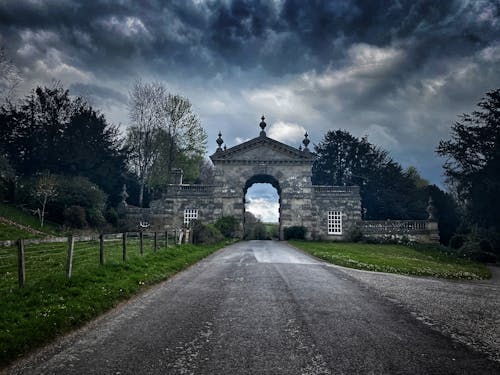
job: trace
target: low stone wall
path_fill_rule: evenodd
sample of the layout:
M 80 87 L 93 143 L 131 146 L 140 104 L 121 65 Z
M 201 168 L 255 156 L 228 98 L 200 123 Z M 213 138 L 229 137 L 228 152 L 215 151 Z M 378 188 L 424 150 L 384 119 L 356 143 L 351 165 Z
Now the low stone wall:
M 402 240 L 407 239 L 411 241 L 423 243 L 439 243 L 439 238 L 438 223 L 430 220 L 386 220 L 384 221 L 358 221 L 357 226 L 365 237 L 386 240 Z

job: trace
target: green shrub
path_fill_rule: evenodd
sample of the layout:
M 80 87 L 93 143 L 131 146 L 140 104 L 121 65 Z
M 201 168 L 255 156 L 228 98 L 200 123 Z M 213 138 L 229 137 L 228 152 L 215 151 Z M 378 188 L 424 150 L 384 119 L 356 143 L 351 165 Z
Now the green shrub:
M 222 234 L 215 226 L 211 224 L 205 225 L 201 221 L 197 220 L 193 220 L 190 224 L 192 232 L 192 238 L 194 244 L 213 244 L 221 241 L 225 238 Z
M 105 212 L 105 218 L 107 222 L 115 226 L 117 225 L 118 221 L 118 214 L 115 208 L 111 207 Z
M 289 227 L 285 227 L 284 230 L 284 236 L 285 240 L 294 239 L 305 239 L 306 232 L 306 228 L 303 226 L 293 226 Z
M 495 263 L 496 261 L 496 255 L 490 252 L 486 252 L 481 250 L 480 243 L 476 241 L 467 241 L 461 248 L 457 250 L 457 254 L 459 257 L 481 262 L 486 262 Z
M 479 246 L 481 251 L 486 252 L 492 253 L 493 251 L 493 247 L 490 241 L 486 239 L 481 239 L 479 242 Z
M 260 240 L 267 240 L 271 239 L 267 232 L 267 230 L 265 226 L 262 222 L 256 222 L 253 229 L 253 239 Z
M 459 234 L 456 234 L 452 236 L 449 242 L 449 246 L 453 249 L 460 249 L 466 242 L 467 238 L 463 235 Z
M 72 227 L 82 229 L 80 228 L 85 228 L 88 224 L 86 220 L 86 216 L 85 209 L 80 206 L 70 206 L 63 211 L 64 221 L 65 225 Z
M 214 226 L 221 232 L 224 237 L 229 238 L 233 238 L 237 236 L 238 226 L 239 228 L 239 223 L 237 219 L 233 216 L 227 216 L 220 218 L 215 222 Z
M 106 222 L 105 218 L 103 214 L 102 210 L 101 210 L 97 208 L 90 208 L 86 210 L 86 215 L 88 223 L 93 227 L 102 227 Z
M 350 241 L 355 243 L 363 240 L 363 235 L 362 231 L 358 228 L 354 228 L 349 234 L 349 237 Z

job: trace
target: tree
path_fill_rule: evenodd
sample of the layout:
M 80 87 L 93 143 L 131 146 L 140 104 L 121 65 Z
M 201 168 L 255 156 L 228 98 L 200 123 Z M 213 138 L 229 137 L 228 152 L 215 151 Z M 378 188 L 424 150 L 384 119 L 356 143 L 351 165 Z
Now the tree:
M 33 195 L 38 202 L 40 203 L 41 207 L 36 210 L 38 214 L 40 222 L 40 226 L 43 227 L 44 223 L 45 216 L 47 203 L 52 199 L 58 195 L 57 186 L 57 182 L 53 175 L 48 174 L 44 174 L 38 178 L 34 188 Z
M 314 184 L 323 185 L 359 185 L 365 219 L 425 219 L 426 198 L 418 184 L 423 182 L 416 170 L 410 169 L 405 172 L 400 165 L 390 158 L 387 151 L 381 149 L 369 143 L 366 137 L 358 139 L 346 131 L 338 130 L 327 132 L 323 141 L 316 145 L 315 150 L 317 157 L 313 165 L 313 173 L 312 180 Z
M 169 136 L 169 150 L 166 170 L 170 173 L 175 165 L 177 155 L 181 155 L 188 159 L 201 160 L 206 150 L 206 144 L 207 136 L 197 116 L 193 112 L 190 100 L 179 95 L 168 94 L 165 99 L 163 108 L 164 112 L 164 126 Z M 176 154 L 176 147 L 180 151 Z
M 38 87 L 22 100 L 14 104 L 8 103 L 0 108 L 0 137 L 3 141 L 0 145 L 0 151 L 12 166 L 18 176 L 26 177 L 35 176 L 45 172 L 73 176 L 85 176 L 101 187 L 117 201 L 116 197 L 123 183 L 123 176 L 127 172 L 125 155 L 117 127 L 110 125 L 102 114 L 95 110 L 82 99 L 73 97 L 61 85 L 56 83 L 51 87 Z
M 11 102 L 15 97 L 17 87 L 21 81 L 21 77 L 18 70 L 9 57 L 4 47 L 0 47 L 0 98 L 5 102 Z
M 130 151 L 130 162 L 139 179 L 141 188 L 139 200 L 142 207 L 145 185 L 155 190 L 160 190 L 170 182 L 170 176 L 173 168 L 183 168 L 186 180 L 193 181 L 198 177 L 200 164 L 206 149 L 206 134 L 198 118 L 193 112 L 191 102 L 182 96 L 168 93 L 165 87 L 159 83 L 143 83 L 138 81 L 131 92 L 130 117 L 132 124 L 128 131 L 127 144 Z
M 453 125 L 451 129 L 451 140 L 441 140 L 436 150 L 439 155 L 446 158 L 443 166 L 448 183 L 455 187 L 459 200 L 463 203 L 469 224 L 476 224 L 484 228 L 494 228 L 496 232 L 500 230 L 500 180 L 500 89 L 489 91 L 478 104 L 478 109 L 469 114 L 464 114 Z
M 130 93 L 129 115 L 132 125 L 128 130 L 127 139 L 127 143 L 129 151 L 129 160 L 132 165 L 135 172 L 139 179 L 140 186 L 139 197 L 139 204 L 142 208 L 144 197 L 144 188 L 152 167 L 159 155 L 162 142 L 158 139 L 161 135 L 160 130 L 163 117 L 163 103 L 166 93 L 164 86 L 158 83 L 144 83 L 138 80 Z

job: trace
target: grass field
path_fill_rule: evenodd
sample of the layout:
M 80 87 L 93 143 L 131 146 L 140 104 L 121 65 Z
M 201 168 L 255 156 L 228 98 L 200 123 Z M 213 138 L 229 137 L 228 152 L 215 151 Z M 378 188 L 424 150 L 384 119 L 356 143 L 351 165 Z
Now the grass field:
M 141 289 L 165 279 L 208 255 L 224 245 L 224 244 L 196 246 L 192 245 L 172 246 L 167 248 L 161 243 L 158 253 L 152 252 L 152 240 L 145 241 L 144 255 L 140 256 L 137 239 L 130 239 L 127 244 L 127 262 L 122 262 L 122 249 L 120 241 L 105 242 L 106 264 L 100 267 L 97 242 L 76 243 L 72 278 L 68 280 L 65 276 L 65 268 L 67 243 L 26 246 L 26 285 L 22 288 L 17 288 L 17 280 L 15 248 L 0 249 L 0 368 L 29 351 L 46 343 L 61 334 L 81 325 L 135 294 Z
M 479 263 L 455 258 L 435 250 L 431 247 L 427 250 L 417 250 L 403 245 L 323 242 L 289 241 L 290 244 L 308 252 L 313 255 L 334 264 L 347 267 L 366 270 L 402 274 L 407 275 L 428 276 L 452 279 L 486 279 L 491 277 L 491 273 L 487 267 Z

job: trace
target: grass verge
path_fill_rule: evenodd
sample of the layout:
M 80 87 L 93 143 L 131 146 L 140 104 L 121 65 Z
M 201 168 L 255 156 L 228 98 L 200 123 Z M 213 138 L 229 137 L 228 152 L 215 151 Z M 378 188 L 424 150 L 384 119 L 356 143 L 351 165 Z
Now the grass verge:
M 421 246 L 417 250 L 403 245 L 325 242 L 289 241 L 291 245 L 295 246 L 317 257 L 334 264 L 351 268 L 408 275 L 427 276 L 451 279 L 486 279 L 491 277 L 491 271 L 481 263 L 455 258 L 431 248 L 427 250 Z
M 65 278 L 64 273 L 44 272 L 49 274 L 22 288 L 12 288 L 0 291 L 0 368 L 4 367 L 19 357 L 62 334 L 80 326 L 132 296 L 145 287 L 166 279 L 212 253 L 224 245 L 186 245 L 172 247 L 156 252 L 150 252 L 141 257 L 135 256 L 124 262 L 111 257 L 103 267 L 94 263 L 85 263 L 85 267 L 81 267 L 69 281 Z M 119 254 L 120 246 L 117 242 L 115 253 Z

